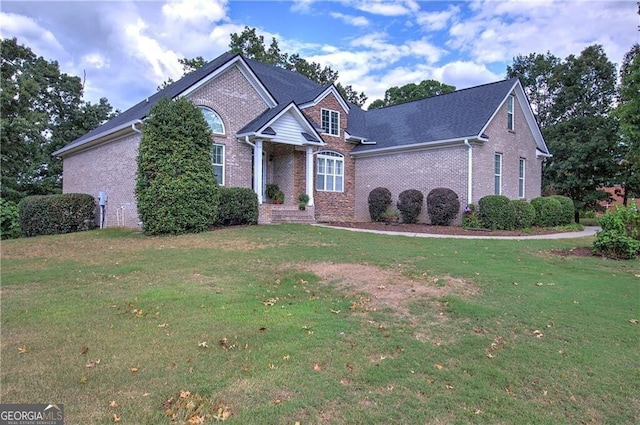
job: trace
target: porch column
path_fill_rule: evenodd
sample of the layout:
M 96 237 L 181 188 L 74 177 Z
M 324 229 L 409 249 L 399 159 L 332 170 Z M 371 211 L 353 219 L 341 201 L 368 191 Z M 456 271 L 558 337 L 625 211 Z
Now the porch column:
M 263 203 L 263 197 L 262 192 L 263 183 L 262 179 L 263 171 L 263 144 L 262 140 L 255 140 L 254 153 L 254 174 L 253 179 L 254 187 L 254 191 L 257 195 L 259 205 Z
M 306 193 L 309 197 L 308 205 L 313 207 L 314 203 L 314 195 L 313 197 L 314 189 L 314 167 L 313 150 L 310 146 L 306 148 Z

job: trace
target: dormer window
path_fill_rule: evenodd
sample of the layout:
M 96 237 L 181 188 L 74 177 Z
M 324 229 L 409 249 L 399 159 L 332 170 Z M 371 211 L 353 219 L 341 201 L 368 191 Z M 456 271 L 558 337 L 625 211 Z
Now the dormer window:
M 507 100 L 507 127 L 509 131 L 514 131 L 515 127 L 514 126 L 514 114 L 515 96 L 510 94 Z
M 203 106 L 198 107 L 203 115 L 212 133 L 217 134 L 223 134 L 225 133 L 223 121 L 217 113 L 211 109 Z
M 339 112 L 337 111 L 325 109 L 321 109 L 321 124 L 324 132 L 331 135 L 339 135 Z

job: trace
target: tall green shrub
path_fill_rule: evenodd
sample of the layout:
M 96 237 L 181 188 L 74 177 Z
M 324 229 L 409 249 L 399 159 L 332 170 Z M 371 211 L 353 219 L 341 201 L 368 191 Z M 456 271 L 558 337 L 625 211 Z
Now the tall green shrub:
M 369 213 L 370 211 L 371 220 L 375 222 L 379 222 L 384 220 L 384 214 L 392 202 L 392 196 L 390 191 L 386 188 L 381 187 L 377 187 L 371 191 L 368 197 Z
M 427 200 L 427 212 L 429 216 L 431 224 L 436 225 L 448 226 L 455 219 L 459 212 L 460 208 L 460 204 L 458 196 L 453 190 L 446 188 L 435 188 L 428 193 Z
M 70 193 L 71 194 L 43 195 L 28 196 L 22 199 L 18 205 L 20 225 L 23 235 L 28 237 L 40 235 L 59 234 L 88 230 L 95 227 L 95 217 L 96 203 L 94 197 L 88 194 Z
M 397 207 L 402 217 L 403 222 L 408 223 L 416 223 L 419 215 L 422 209 L 424 198 L 423 194 L 419 190 L 413 189 L 409 189 L 400 193 L 398 198 Z
M 200 111 L 184 97 L 174 101 L 164 97 L 151 110 L 149 118 L 145 121 L 142 138 L 139 149 L 136 193 L 138 212 L 146 234 L 169 234 L 192 233 L 206 230 L 216 224 L 218 209 L 218 186 L 214 176 L 211 160 L 211 148 L 212 142 L 208 126 Z
M 536 213 L 535 209 L 531 204 L 524 200 L 512 200 L 511 202 L 514 208 L 515 214 L 514 229 L 525 229 L 530 228 L 533 224 L 535 220 Z
M 502 195 L 489 195 L 480 199 L 478 203 L 479 209 L 479 217 L 484 227 L 493 230 L 510 230 L 515 227 L 516 215 L 515 207 L 507 197 Z
M 17 204 L 0 197 L 0 239 L 8 239 L 20 237 L 21 233 L 19 221 L 19 212 Z
M 536 209 L 536 218 L 534 224 L 541 227 L 551 227 L 558 226 L 562 222 L 563 210 L 562 203 L 553 197 L 539 197 L 532 200 L 531 205 Z
M 259 210 L 259 206 L 257 196 L 253 190 L 249 188 L 223 187 L 219 187 L 220 202 L 219 203 L 218 220 L 219 224 L 226 226 L 237 225 L 256 224 L 258 220 Z
M 560 195 L 554 195 L 550 198 L 556 199 L 561 205 L 561 212 L 559 217 L 559 221 L 558 225 L 567 225 L 575 222 L 575 209 L 573 201 L 568 197 Z
M 629 259 L 637 257 L 640 252 L 640 214 L 634 206 L 630 207 L 618 206 L 613 210 L 608 212 L 600 218 L 599 222 L 602 228 L 597 234 L 592 247 L 594 252 L 611 258 L 620 259 Z

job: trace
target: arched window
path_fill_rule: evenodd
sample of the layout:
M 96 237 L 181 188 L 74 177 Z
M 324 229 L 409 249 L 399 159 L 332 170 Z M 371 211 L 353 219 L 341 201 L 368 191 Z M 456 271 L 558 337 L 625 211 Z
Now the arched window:
M 324 151 L 317 154 L 316 188 L 318 191 L 343 192 L 344 188 L 344 155 L 330 151 Z
M 203 115 L 212 133 L 219 134 L 223 134 L 225 133 L 223 121 L 217 113 L 211 109 L 203 106 L 198 106 Z

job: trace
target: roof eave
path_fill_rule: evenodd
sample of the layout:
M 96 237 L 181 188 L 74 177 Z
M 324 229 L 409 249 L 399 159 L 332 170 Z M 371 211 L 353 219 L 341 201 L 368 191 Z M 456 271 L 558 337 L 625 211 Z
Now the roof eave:
M 468 141 L 484 142 L 489 141 L 476 135 L 472 136 L 443 140 L 439 140 L 400 146 L 386 147 L 351 153 L 352 157 L 362 157 L 380 155 L 408 152 L 419 150 L 424 150 L 438 148 L 446 146 L 464 145 L 465 140 Z
M 109 142 L 111 139 L 115 139 L 134 132 L 132 126 L 139 122 L 139 119 L 135 119 L 112 129 L 108 131 L 97 134 L 89 138 L 74 146 L 68 145 L 52 153 L 51 156 L 62 158 L 71 154 L 88 149 L 101 144 Z

